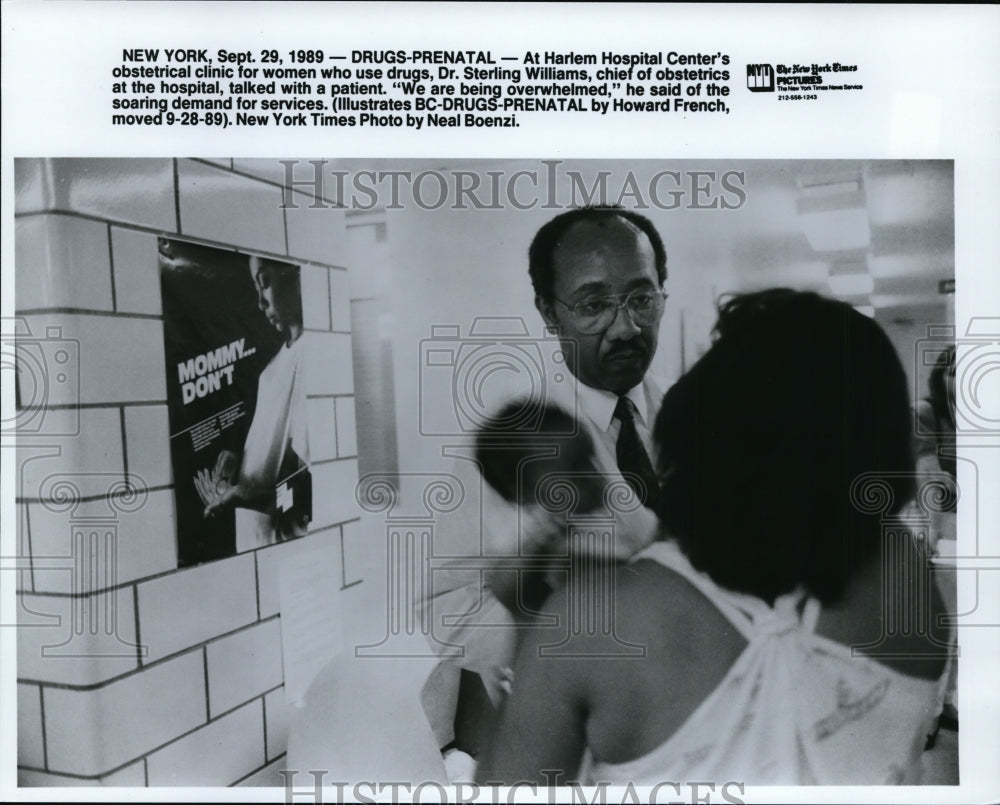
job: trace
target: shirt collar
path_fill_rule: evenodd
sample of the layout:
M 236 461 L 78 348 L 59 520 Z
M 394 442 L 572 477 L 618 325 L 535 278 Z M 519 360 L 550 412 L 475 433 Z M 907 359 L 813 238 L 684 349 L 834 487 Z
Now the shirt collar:
M 578 381 L 578 399 L 582 410 L 601 432 L 606 432 L 611 425 L 614 418 L 614 413 L 618 400 L 618 396 L 612 392 L 593 388 Z M 642 382 L 624 394 L 634 403 L 640 423 L 648 427 L 647 418 L 648 408 Z

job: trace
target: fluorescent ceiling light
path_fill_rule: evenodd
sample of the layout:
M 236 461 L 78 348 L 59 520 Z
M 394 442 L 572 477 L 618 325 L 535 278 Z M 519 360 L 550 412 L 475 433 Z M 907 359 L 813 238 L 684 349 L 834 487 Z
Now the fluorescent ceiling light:
M 855 177 L 847 179 L 803 179 L 799 181 L 799 186 L 803 196 L 814 197 L 826 197 L 861 192 L 862 188 L 860 178 Z
M 871 305 L 855 305 L 854 309 L 866 316 L 870 318 L 874 318 L 875 314 L 875 307 Z

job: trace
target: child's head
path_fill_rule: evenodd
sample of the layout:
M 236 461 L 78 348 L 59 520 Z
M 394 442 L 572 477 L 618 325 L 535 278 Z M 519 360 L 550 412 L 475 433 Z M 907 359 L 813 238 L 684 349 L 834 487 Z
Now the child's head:
M 558 407 L 546 404 L 540 411 L 535 428 L 528 432 L 520 428 L 514 429 L 505 424 L 516 419 L 517 412 L 524 409 L 524 403 L 508 403 L 492 420 L 477 431 L 476 456 L 484 478 L 491 487 L 508 502 L 526 505 L 536 505 L 543 480 L 561 477 L 576 489 L 582 509 L 592 508 L 590 499 L 596 490 L 582 488 L 587 481 L 581 473 L 594 475 L 595 471 L 593 460 L 594 450 L 592 442 L 573 417 Z

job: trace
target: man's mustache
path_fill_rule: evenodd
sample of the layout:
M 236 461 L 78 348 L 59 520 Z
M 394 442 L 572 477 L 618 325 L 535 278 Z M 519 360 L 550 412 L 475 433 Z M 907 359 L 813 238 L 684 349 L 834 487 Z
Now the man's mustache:
M 605 357 L 606 360 L 615 359 L 621 357 L 625 358 L 640 357 L 646 357 L 649 352 L 648 347 L 640 341 L 630 341 L 609 350 Z

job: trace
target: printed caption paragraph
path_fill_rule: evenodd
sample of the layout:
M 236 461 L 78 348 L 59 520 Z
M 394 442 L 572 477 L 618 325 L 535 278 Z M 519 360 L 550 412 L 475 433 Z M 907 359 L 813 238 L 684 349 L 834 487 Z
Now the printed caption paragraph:
M 354 50 L 344 54 L 315 49 L 280 51 L 276 49 L 238 50 L 123 48 L 120 63 L 111 70 L 113 126 L 314 127 L 405 128 L 413 129 L 522 127 L 541 114 L 649 115 L 729 114 L 726 98 L 730 95 L 730 57 L 724 53 L 685 53 L 674 51 L 627 53 L 604 51 L 598 53 L 533 51 L 508 56 L 487 50 Z

